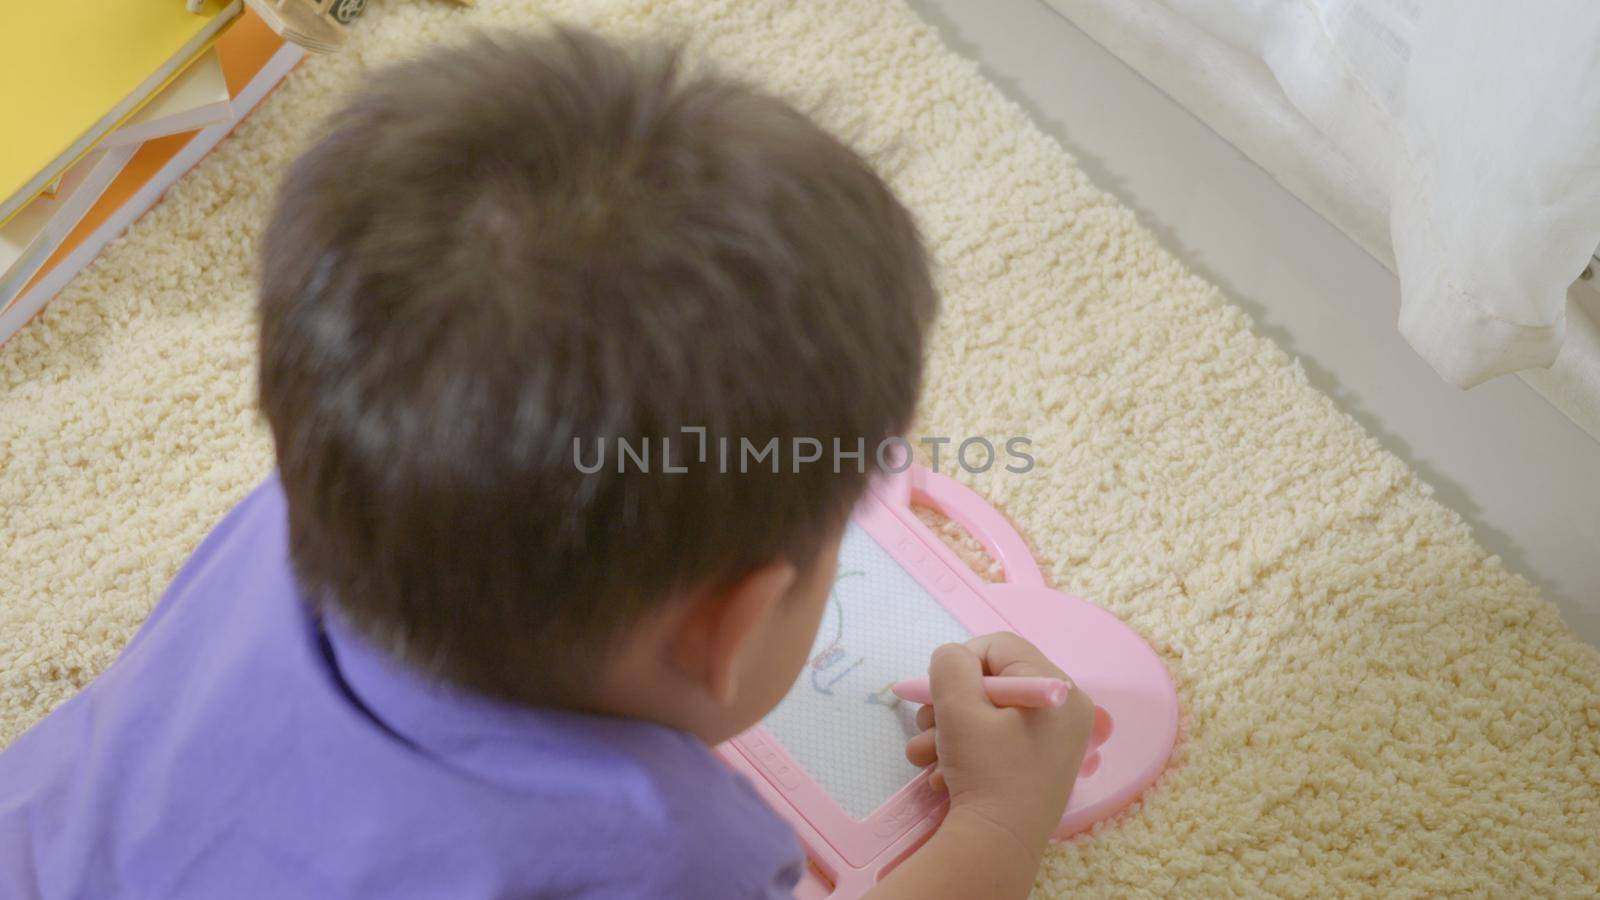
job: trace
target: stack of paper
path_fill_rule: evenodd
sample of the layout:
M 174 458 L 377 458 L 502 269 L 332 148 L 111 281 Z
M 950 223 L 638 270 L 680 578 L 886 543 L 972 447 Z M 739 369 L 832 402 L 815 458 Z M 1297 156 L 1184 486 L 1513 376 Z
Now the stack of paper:
M 188 68 L 178 75 L 170 85 L 101 142 L 103 147 L 137 144 L 158 137 L 190 131 L 231 118 L 230 97 L 218 52 L 214 48 L 207 51 Z
M 0 84 L 30 85 L 28 90 L 0 92 L 0 206 L 0 342 L 8 338 L 112 238 L 153 204 L 164 190 L 221 139 L 302 56 L 300 48 L 287 44 L 253 14 L 240 15 L 240 0 L 205 0 L 198 14 L 186 12 L 184 0 L 76 0 L 65 4 L 19 3 L 0 10 Z
M 9 3 L 0 22 L 0 83 L 14 87 L 0 96 L 0 129 L 8 136 L 0 145 L 0 224 L 8 220 L 193 62 L 240 11 L 240 1 L 209 0 L 199 14 L 189 13 L 177 0 L 75 0 L 69 3 Z

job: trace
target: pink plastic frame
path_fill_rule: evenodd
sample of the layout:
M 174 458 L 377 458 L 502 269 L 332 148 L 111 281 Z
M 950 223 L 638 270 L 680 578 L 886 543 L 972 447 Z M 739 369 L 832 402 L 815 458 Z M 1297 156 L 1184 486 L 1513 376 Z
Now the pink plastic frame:
M 1178 703 L 1172 681 L 1160 659 L 1143 639 L 1113 616 L 1079 598 L 1050 589 L 1022 539 L 1002 514 L 960 483 L 916 465 L 905 472 L 879 480 L 854 513 L 854 520 L 973 635 L 1012 630 L 1033 642 L 1095 699 L 1097 710 L 1091 745 L 1055 837 L 1061 840 L 1118 811 L 1137 797 L 1164 769 L 1177 735 Z M 718 748 L 727 763 L 748 777 L 760 795 L 792 823 L 815 871 L 808 872 L 796 895 L 802 898 L 858 897 L 930 835 L 946 813 L 947 799 L 928 785 L 927 772 L 918 775 L 864 820 L 854 820 L 758 725 Z M 913 506 L 929 507 L 961 525 L 1004 570 L 1003 583 L 985 583 L 914 515 Z

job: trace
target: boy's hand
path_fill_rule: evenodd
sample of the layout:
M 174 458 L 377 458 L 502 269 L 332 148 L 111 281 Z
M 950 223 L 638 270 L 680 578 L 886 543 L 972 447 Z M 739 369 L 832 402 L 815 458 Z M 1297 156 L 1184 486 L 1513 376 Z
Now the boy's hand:
M 998 708 L 989 701 L 981 683 L 983 675 L 1067 677 L 1033 645 L 1014 633 L 997 633 L 938 648 L 931 657 L 930 676 L 933 705 L 920 709 L 917 720 L 923 731 L 908 742 L 905 754 L 915 766 L 937 766 L 931 776 L 934 787 L 948 790 L 952 804 L 944 827 L 1000 829 L 1037 860 L 1060 818 L 1084 756 L 1092 727 L 1094 706 L 1090 697 L 1075 685 L 1066 702 L 1056 709 Z

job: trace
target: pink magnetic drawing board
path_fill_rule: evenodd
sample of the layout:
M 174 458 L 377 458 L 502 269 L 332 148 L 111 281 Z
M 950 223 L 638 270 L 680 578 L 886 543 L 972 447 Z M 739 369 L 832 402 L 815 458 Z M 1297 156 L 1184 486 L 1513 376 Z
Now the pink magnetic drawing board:
M 995 631 L 1013 630 L 1033 642 L 1096 700 L 1094 735 L 1055 838 L 1063 839 L 1124 808 L 1164 769 L 1176 737 L 1179 705 L 1170 676 L 1150 645 L 1115 617 L 1088 602 L 1049 588 L 1021 538 L 1002 514 L 960 483 L 916 465 L 901 474 L 879 478 L 854 513 L 841 550 L 839 573 L 807 668 L 787 697 L 760 724 L 717 748 L 729 765 L 747 776 L 764 799 L 793 825 L 811 863 L 796 894 L 801 898 L 858 897 L 929 837 L 946 811 L 947 802 L 903 756 L 904 741 L 913 731 L 914 705 L 885 706 L 879 693 L 887 681 L 922 673 L 935 645 Z M 918 505 L 936 510 L 963 526 L 1004 570 L 1004 582 L 988 583 L 977 576 L 912 511 Z

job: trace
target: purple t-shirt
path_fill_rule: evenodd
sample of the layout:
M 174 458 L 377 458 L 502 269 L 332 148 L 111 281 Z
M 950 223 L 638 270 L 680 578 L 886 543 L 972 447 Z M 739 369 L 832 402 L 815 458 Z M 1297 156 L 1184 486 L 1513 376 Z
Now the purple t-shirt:
M 450 690 L 399 667 L 337 625 L 322 626 L 306 611 L 287 564 L 285 505 L 275 477 L 256 490 L 207 537 L 124 653 L 100 678 L 0 754 L 0 897 L 277 898 L 769 897 L 789 895 L 804 863 L 794 836 L 744 781 L 688 734 L 640 721 L 505 705 Z

